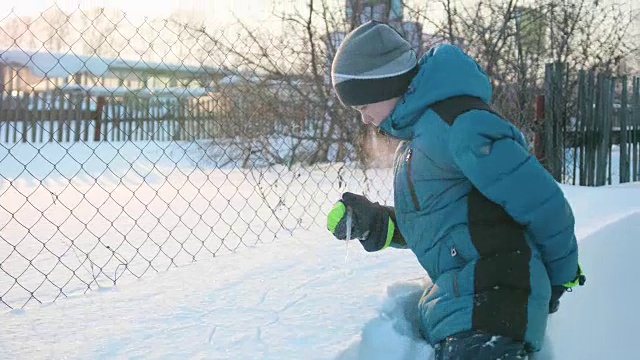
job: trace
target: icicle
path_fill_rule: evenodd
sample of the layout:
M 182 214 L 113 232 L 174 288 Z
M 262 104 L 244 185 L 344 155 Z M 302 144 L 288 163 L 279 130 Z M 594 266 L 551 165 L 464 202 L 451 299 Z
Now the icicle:
M 345 263 L 346 264 L 347 263 L 348 253 L 348 248 L 349 242 L 351 239 L 352 219 L 353 215 L 352 208 L 347 206 L 346 230 L 346 237 L 345 242 L 346 246 Z

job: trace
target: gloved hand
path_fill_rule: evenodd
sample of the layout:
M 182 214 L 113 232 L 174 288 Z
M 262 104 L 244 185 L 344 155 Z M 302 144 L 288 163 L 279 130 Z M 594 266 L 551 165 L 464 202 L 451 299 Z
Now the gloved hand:
M 558 310 L 560 302 L 559 301 L 560 297 L 567 291 L 571 292 L 575 286 L 583 286 L 586 281 L 586 277 L 583 273 L 579 264 L 576 276 L 573 280 L 562 285 L 553 285 L 551 291 L 551 296 L 549 306 L 549 314 L 553 314 Z
M 395 224 L 391 218 L 389 209 L 378 203 L 373 203 L 363 196 L 347 192 L 342 195 L 342 199 L 336 203 L 328 215 L 327 220 L 327 229 L 338 239 L 345 240 L 347 233 L 347 209 L 351 208 L 353 216 L 352 220 L 351 237 L 360 241 L 366 251 L 377 251 L 387 247 L 390 244 L 395 232 Z

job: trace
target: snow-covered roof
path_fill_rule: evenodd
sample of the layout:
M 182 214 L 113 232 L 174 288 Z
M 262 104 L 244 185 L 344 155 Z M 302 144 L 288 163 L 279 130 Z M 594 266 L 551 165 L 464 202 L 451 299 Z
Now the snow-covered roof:
M 259 84 L 273 86 L 278 86 L 290 83 L 295 84 L 299 84 L 302 82 L 300 79 L 288 80 L 268 79 L 262 78 L 257 75 L 253 74 L 248 75 L 240 74 L 233 74 L 224 77 L 216 81 L 215 84 L 219 86 L 229 85 L 248 84 Z
M 211 75 L 219 72 L 219 70 L 211 67 L 195 66 L 180 64 L 173 64 L 150 62 L 139 60 L 116 59 L 109 63 L 109 70 L 115 70 L 124 69 L 128 70 L 132 69 L 142 71 L 165 72 L 179 72 L 194 75 Z
M 96 86 L 72 84 L 68 84 L 60 87 L 60 89 L 66 92 L 82 92 L 97 96 L 117 96 L 117 97 L 134 94 L 141 97 L 166 98 L 199 97 L 207 94 L 211 91 L 206 88 L 181 88 L 177 87 L 155 88 L 148 88 L 134 89 L 123 86 L 113 87 Z
M 95 56 L 78 55 L 70 53 L 33 52 L 20 50 L 0 50 L 0 64 L 7 64 L 13 66 L 28 68 L 33 75 L 44 77 L 66 77 L 72 74 L 81 73 L 86 73 L 96 76 L 104 76 L 108 71 L 123 70 L 134 70 L 140 72 L 178 72 L 195 75 L 210 75 L 218 72 L 219 70 L 211 67 L 191 66 L 183 64 L 171 64 L 152 62 L 147 62 L 142 60 L 118 59 Z

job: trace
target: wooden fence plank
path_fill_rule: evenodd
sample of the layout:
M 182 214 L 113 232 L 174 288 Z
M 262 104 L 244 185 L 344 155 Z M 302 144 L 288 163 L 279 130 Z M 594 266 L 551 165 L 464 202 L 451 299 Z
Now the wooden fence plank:
M 148 138 L 151 142 L 155 140 L 154 126 L 155 120 L 155 112 L 153 99 L 145 99 L 147 119 L 147 126 Z
M 69 119 L 73 124 L 73 142 L 79 142 L 81 138 L 81 127 L 82 109 L 81 111 L 82 103 L 82 94 L 77 94 L 74 96 L 72 96 L 72 103 L 70 104 L 73 112 Z
M 41 144 L 45 141 L 45 136 L 46 132 L 45 127 L 47 114 L 47 110 L 50 105 L 50 99 L 47 92 L 43 92 L 45 93 L 41 93 L 41 98 L 42 102 L 41 107 L 41 111 L 38 117 L 39 127 L 39 137 L 38 139 Z M 48 139 L 48 134 L 46 136 Z
M 155 138 L 157 142 L 163 141 L 163 131 L 164 133 L 163 125 L 163 121 L 162 112 L 163 104 L 162 100 L 158 99 L 155 100 L 154 115 L 154 122 L 156 123 L 155 128 Z
M 606 181 L 607 185 L 612 183 L 612 162 L 611 139 L 611 132 L 613 124 L 613 97 L 615 90 L 615 81 L 612 77 L 608 77 L 608 84 L 606 102 L 606 115 L 604 119 L 604 147 L 607 160 L 606 165 L 607 176 Z
M 135 125 L 134 134 L 134 141 L 139 141 L 140 139 L 140 125 L 139 121 L 138 112 L 139 107 L 138 104 L 138 100 L 132 97 L 131 102 L 131 118 Z
M 602 171 L 601 158 L 601 144 L 602 140 L 601 121 L 594 121 L 594 136 L 596 137 L 594 140 L 594 145 L 596 148 L 594 171 L 594 178 L 595 176 L 594 184 L 595 186 L 599 185 L 600 179 L 603 176 L 599 173 Z M 595 108 L 594 119 L 600 119 L 603 115 L 603 110 L 604 84 L 603 86 L 604 78 L 604 74 L 599 73 L 597 76 L 596 89 Z
M 155 101 L 151 101 L 149 102 L 153 105 L 150 105 L 151 119 L 150 124 L 151 122 L 151 140 L 154 141 L 158 140 L 157 137 L 158 136 L 157 131 L 159 119 L 158 114 L 158 106 L 159 104 L 157 100 Z
M 102 122 L 101 127 L 102 141 L 109 141 L 108 137 L 112 127 L 110 114 L 109 113 L 109 108 L 112 98 L 110 97 L 104 97 L 104 101 L 105 101 L 104 105 L 102 109 Z
M 596 97 L 595 78 L 595 71 L 589 70 L 587 77 L 587 87 L 585 100 L 586 102 L 586 138 L 585 147 L 586 169 L 585 168 L 586 176 L 586 181 L 585 185 L 589 186 L 593 186 L 595 182 L 595 134 L 595 123 L 594 118 Z
M 170 141 L 174 141 L 175 131 L 175 124 L 174 120 L 175 118 L 175 114 L 173 110 L 173 104 L 168 98 L 165 102 L 165 106 L 164 113 L 165 123 L 167 134 L 166 140 Z
M 30 95 L 28 92 L 24 92 L 20 98 L 20 105 L 19 103 L 20 110 L 20 114 L 16 122 L 16 132 L 19 133 L 19 139 L 16 139 L 16 141 L 27 142 L 28 138 L 27 138 L 29 130 L 28 126 L 30 122 L 29 115 L 29 107 Z M 18 127 L 20 128 L 18 131 Z
M 8 118 L 7 116 L 7 112 L 5 104 L 6 94 L 4 91 L 0 91 L 0 138 L 4 128 L 6 127 L 6 123 Z M 2 65 L 0 65 L 0 74 L 2 74 Z M 0 82 L 0 87 L 3 87 L 4 83 Z
M 84 125 L 83 128 L 83 135 L 82 137 L 84 142 L 88 142 L 89 140 L 89 133 L 91 125 L 90 111 L 91 109 L 91 100 L 92 100 L 91 96 L 86 96 L 84 99 L 84 113 L 83 120 L 82 120 Z
M 12 142 L 15 143 L 17 142 L 18 123 L 20 121 L 23 104 L 23 98 L 16 94 L 15 99 L 15 108 L 13 125 L 12 130 Z
M 180 122 L 180 118 L 181 112 L 179 104 L 179 102 L 175 101 L 172 104 L 173 114 L 172 112 L 173 125 L 174 123 L 173 130 L 173 135 L 174 139 L 172 140 L 180 140 L 180 135 L 181 137 L 180 130 L 181 132 Z
M 108 104 L 108 110 L 109 134 L 112 142 L 117 140 L 117 133 L 119 133 L 119 128 L 117 120 L 116 111 L 117 105 L 112 96 Z
M 137 141 L 137 133 L 136 135 L 137 128 L 137 124 L 135 120 L 135 110 L 134 99 L 132 98 L 128 98 L 126 99 L 127 103 L 127 120 L 130 124 L 131 129 L 130 130 L 130 137 L 131 141 Z
M 101 133 L 103 118 L 104 114 L 103 114 L 106 101 L 105 97 L 100 96 L 97 100 L 96 109 L 94 116 L 94 132 L 93 137 L 95 142 L 98 142 L 102 140 Z
M 65 141 L 70 142 L 71 140 L 71 134 L 72 122 L 71 120 L 73 116 L 73 103 L 74 95 L 69 95 L 66 102 L 66 114 L 64 122 L 65 124 Z
M 159 106 L 158 114 L 160 121 L 160 140 L 164 142 L 168 140 L 169 136 L 168 132 L 169 132 L 167 125 L 167 115 L 166 117 L 167 111 L 166 104 L 164 100 L 159 100 L 158 104 Z
M 59 99 L 58 97 L 57 112 L 57 141 L 60 143 L 64 142 L 63 141 L 63 137 L 64 111 L 63 107 L 64 103 L 64 96 L 61 92 Z
M 142 113 L 143 109 L 142 99 L 136 97 L 135 102 L 135 117 L 137 122 L 138 128 L 138 141 L 144 141 L 145 139 L 144 121 L 144 117 Z
M 38 135 L 40 126 L 40 122 L 39 118 L 42 112 L 40 109 L 43 105 L 43 93 L 38 91 L 33 91 L 30 97 L 29 103 L 31 104 L 29 108 L 30 113 L 30 117 L 28 142 L 33 143 L 38 143 Z
M 31 102 L 33 106 L 31 111 L 30 122 L 31 143 L 36 143 L 37 139 L 37 131 L 39 123 L 39 119 L 38 118 L 42 112 L 40 109 L 40 93 L 35 90 L 31 98 L 33 98 Z
M 53 111 L 57 98 L 57 94 L 53 93 L 52 92 L 50 102 L 48 108 L 49 110 L 47 115 L 50 115 L 48 116 L 49 130 L 49 142 L 53 142 L 54 138 L 54 124 Z
M 150 118 L 149 99 L 145 98 L 141 98 L 139 103 L 140 105 L 140 111 L 142 131 L 142 141 L 150 141 L 150 134 L 149 128 L 150 122 Z
M 573 184 L 576 185 L 576 171 L 579 171 L 577 182 L 578 184 L 583 185 L 585 181 L 585 172 L 581 170 L 585 169 L 585 147 L 586 125 L 586 103 L 585 99 L 586 95 L 586 73 L 584 70 L 580 70 L 578 74 L 578 92 L 577 109 L 578 113 L 576 127 L 576 132 L 575 137 L 579 139 L 578 143 L 574 145 L 574 150 L 577 154 L 579 160 L 573 162 Z
M 129 141 L 133 141 L 134 137 L 134 133 L 135 125 L 132 119 L 133 113 L 132 104 L 132 100 L 129 98 L 125 98 L 121 101 L 123 101 L 125 111 L 123 121 L 127 122 L 128 132 L 128 139 Z
M 203 123 L 203 116 L 202 105 L 200 101 L 201 100 L 196 100 L 196 102 L 192 105 L 195 107 L 196 115 L 196 122 L 195 120 L 196 128 L 196 139 L 201 140 L 202 138 L 204 121 Z
M 638 142 L 640 142 L 640 78 L 636 76 L 633 80 L 633 126 L 632 130 L 633 142 L 633 164 L 632 168 L 633 174 L 633 181 L 637 181 L 640 180 L 640 174 L 638 173 L 640 170 L 640 157 L 638 153 Z
M 118 141 L 127 141 L 127 128 L 126 130 L 127 119 L 124 115 L 122 111 L 122 106 L 120 102 L 113 99 L 113 104 L 115 107 L 115 111 L 113 117 L 114 120 L 117 125 L 118 131 L 118 138 L 117 136 Z
M 182 100 L 181 98 L 179 101 L 180 110 L 181 126 L 181 140 L 186 141 L 184 140 L 189 140 L 189 114 L 186 106 Z
M 56 126 L 57 124 L 57 134 L 58 142 L 61 143 L 63 142 L 64 126 L 64 98 L 65 100 L 64 94 L 60 94 L 60 96 L 58 100 L 57 109 Z
M 21 142 L 28 142 L 29 124 L 31 123 L 29 107 L 31 96 L 27 91 L 22 95 L 21 108 L 22 114 L 20 119 L 19 119 L 22 124 L 21 129 Z
M 562 79 L 562 76 L 558 76 L 556 64 L 547 64 L 545 68 L 545 102 L 544 127 L 543 131 L 544 135 L 544 149 L 545 159 L 543 159 L 545 167 L 557 181 L 561 181 L 561 173 L 558 173 L 557 162 L 557 157 L 558 147 L 556 141 L 557 137 L 555 133 L 557 131 L 558 113 L 557 113 L 560 101 L 561 95 L 558 90 L 559 79 Z
M 621 98 L 621 108 L 619 113 L 620 125 L 620 151 L 619 168 L 620 166 L 619 182 L 624 183 L 629 182 L 630 178 L 629 169 L 630 164 L 628 158 L 627 144 L 628 122 L 627 118 L 628 110 L 628 78 L 625 74 L 621 80 L 622 89 Z
M 198 104 L 197 102 L 194 104 L 190 104 L 191 117 L 192 121 L 192 140 L 199 140 L 200 136 L 199 124 L 200 122 L 200 109 Z
M 155 114 L 153 102 L 153 99 L 145 99 L 145 110 L 147 126 L 146 129 L 148 134 L 146 138 L 150 141 L 154 141 L 155 139 L 154 128 Z
M 213 120 L 211 108 L 211 99 L 207 98 L 205 101 L 205 108 L 204 110 L 206 118 L 206 132 L 205 136 L 208 138 L 212 138 L 213 128 Z

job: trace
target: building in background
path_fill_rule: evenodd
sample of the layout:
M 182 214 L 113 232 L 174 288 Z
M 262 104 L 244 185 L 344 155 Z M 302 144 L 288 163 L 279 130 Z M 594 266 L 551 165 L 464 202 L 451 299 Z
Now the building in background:
M 45 51 L 25 51 L 17 49 L 0 50 L 0 92 L 12 92 L 49 91 L 53 90 L 74 91 L 84 90 L 88 92 L 113 95 L 117 92 L 131 93 L 141 90 L 155 92 L 184 89 L 190 91 L 210 87 L 213 82 L 224 75 L 220 69 L 202 66 L 192 66 L 181 64 L 156 63 L 118 58 L 109 58 L 94 56 L 78 55 L 70 53 L 53 53 Z

